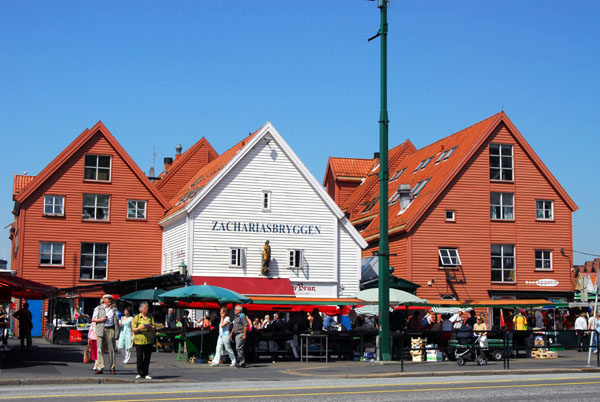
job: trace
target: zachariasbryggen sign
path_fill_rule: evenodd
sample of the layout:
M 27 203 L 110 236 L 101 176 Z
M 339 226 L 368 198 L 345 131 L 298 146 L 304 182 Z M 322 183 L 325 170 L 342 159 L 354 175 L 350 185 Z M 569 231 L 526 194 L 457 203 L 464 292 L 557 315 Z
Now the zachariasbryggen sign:
M 288 234 L 301 235 L 321 235 L 321 229 L 319 225 L 299 224 L 286 224 L 274 223 L 252 222 L 230 221 L 220 221 L 216 220 L 212 222 L 212 231 L 256 233 Z

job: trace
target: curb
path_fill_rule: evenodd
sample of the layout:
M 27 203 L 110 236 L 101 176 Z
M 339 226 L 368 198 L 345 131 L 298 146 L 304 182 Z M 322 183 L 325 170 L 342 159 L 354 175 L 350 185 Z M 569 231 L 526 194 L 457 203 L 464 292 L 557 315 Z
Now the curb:
M 41 385 L 61 385 L 84 384 L 125 384 L 148 383 L 171 383 L 188 382 L 185 380 L 165 380 L 155 379 L 151 380 L 131 379 L 131 380 L 112 378 L 90 378 L 86 377 L 80 378 L 75 377 L 73 378 L 48 378 L 26 379 L 0 379 L 0 387 L 5 386 L 18 386 Z
M 548 374 L 582 373 L 600 373 L 600 368 L 566 368 L 562 369 L 536 369 L 492 370 L 478 370 L 456 371 L 432 372 L 406 372 L 384 373 L 364 374 L 346 375 L 341 378 L 356 379 L 379 378 L 412 377 L 437 377 L 460 376 L 474 376 L 497 375 Z

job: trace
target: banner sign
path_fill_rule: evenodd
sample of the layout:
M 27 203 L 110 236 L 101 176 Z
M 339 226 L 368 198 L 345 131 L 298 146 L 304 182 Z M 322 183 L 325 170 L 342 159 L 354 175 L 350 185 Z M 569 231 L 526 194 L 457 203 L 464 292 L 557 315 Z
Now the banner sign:
M 554 279 L 539 279 L 541 280 L 533 281 L 525 281 L 525 284 L 529 285 L 534 284 L 540 287 L 555 287 L 559 285 L 559 281 L 558 281 Z

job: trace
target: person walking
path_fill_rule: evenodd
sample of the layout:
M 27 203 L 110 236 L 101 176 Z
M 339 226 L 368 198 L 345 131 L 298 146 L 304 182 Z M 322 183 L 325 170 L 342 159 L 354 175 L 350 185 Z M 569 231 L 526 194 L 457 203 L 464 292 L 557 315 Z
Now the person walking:
M 225 348 L 230 357 L 231 361 L 231 367 L 236 366 L 236 358 L 235 354 L 231 345 L 230 333 L 231 333 L 230 327 L 231 325 L 231 321 L 228 315 L 229 310 L 225 307 L 221 307 L 220 314 L 221 318 L 218 326 L 219 328 L 219 335 L 215 354 L 211 364 L 212 367 L 220 365 L 220 360 L 223 347 Z
M 233 329 L 230 335 L 230 339 L 235 339 L 236 350 L 237 354 L 237 363 L 236 367 L 242 368 L 246 367 L 245 354 L 244 350 L 245 346 L 248 328 L 248 321 L 246 317 L 242 312 L 242 305 L 235 305 L 235 317 L 233 323 Z
M 98 356 L 97 369 L 93 372 L 96 374 L 102 374 L 105 366 L 104 358 L 103 354 L 104 346 L 106 346 L 108 353 L 110 370 L 112 375 L 116 375 L 115 364 L 115 355 L 116 339 L 118 339 L 120 330 L 118 319 L 118 314 L 115 306 L 112 305 L 112 295 L 106 294 L 102 296 L 102 303 L 94 309 L 92 320 L 95 324 L 95 330 L 97 338 L 97 352 Z
M 12 316 L 19 321 L 19 334 L 21 350 L 22 352 L 26 350 L 31 352 L 32 348 L 32 344 L 31 331 L 33 327 L 32 315 L 29 309 L 29 303 L 25 302 L 22 308 L 17 311 Z M 27 341 L 27 349 L 25 349 L 25 341 Z
M 578 352 L 587 351 L 586 338 L 586 330 L 588 329 L 588 325 L 585 312 L 582 312 L 579 317 L 575 321 L 574 328 L 576 332 L 576 336 Z
M 149 374 L 149 368 L 154 338 L 155 323 L 153 318 L 148 313 L 149 307 L 147 302 L 142 302 L 139 307 L 140 313 L 133 318 L 132 327 L 132 331 L 134 335 L 134 343 L 136 346 L 137 374 L 136 379 L 144 378 L 148 380 L 153 379 Z
M 9 316 L 5 309 L 4 305 L 0 303 L 0 338 L 1 342 L 0 351 L 4 351 L 9 350 L 7 344 L 9 329 Z
M 133 318 L 131 314 L 131 307 L 126 307 L 124 311 L 123 315 L 120 320 L 121 329 L 119 338 L 118 343 L 118 348 L 121 352 L 123 356 L 123 364 L 127 364 L 130 360 L 132 344 L 133 341 L 132 336 L 132 324 Z

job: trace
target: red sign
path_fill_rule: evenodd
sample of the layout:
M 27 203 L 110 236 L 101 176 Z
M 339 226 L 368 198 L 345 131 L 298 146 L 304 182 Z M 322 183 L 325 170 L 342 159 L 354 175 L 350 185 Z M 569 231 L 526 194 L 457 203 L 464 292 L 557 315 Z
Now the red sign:
M 82 342 L 82 334 L 80 331 L 72 329 L 70 330 L 69 331 L 69 342 L 72 342 L 77 343 Z

